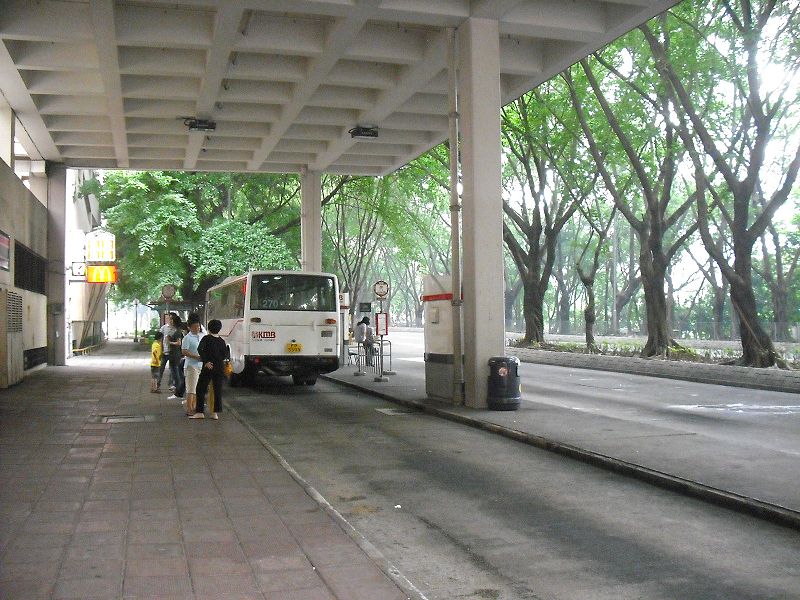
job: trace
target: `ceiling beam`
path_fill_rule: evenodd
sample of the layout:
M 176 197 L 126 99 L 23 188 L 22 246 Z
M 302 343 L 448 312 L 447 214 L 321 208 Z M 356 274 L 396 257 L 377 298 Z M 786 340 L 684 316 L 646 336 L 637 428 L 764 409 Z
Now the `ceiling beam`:
M 327 33 L 324 50 L 320 56 L 311 60 L 305 80 L 297 85 L 290 101 L 283 106 L 282 116 L 272 127 L 269 136 L 265 137 L 260 148 L 256 152 L 247 167 L 251 170 L 258 170 L 273 150 L 281 138 L 293 123 L 308 101 L 315 93 L 344 53 L 348 46 L 362 29 L 377 4 L 377 0 L 360 0 L 355 8 L 345 17 L 335 21 Z
M 118 168 L 129 168 L 129 162 L 124 111 L 119 70 L 113 0 L 91 0 L 90 6 L 92 27 L 93 28 L 99 61 L 100 73 L 105 93 L 105 97 Z
M 7 102 L 13 109 L 16 116 L 26 135 L 21 137 L 18 130 L 17 135 L 26 151 L 31 158 L 43 158 L 54 161 L 61 161 L 61 156 L 48 131 L 47 126 L 12 59 L 4 43 L 0 40 L 0 79 L 3 83 L 3 94 Z
M 211 119 L 216 98 L 222 85 L 235 45 L 242 35 L 240 29 L 243 19 L 245 10 L 242 2 L 229 1 L 219 6 L 214 23 L 213 43 L 208 53 L 205 73 L 197 100 L 195 114 L 190 116 L 202 119 Z M 190 132 L 184 160 L 184 170 L 194 170 L 206 136 L 203 132 Z
M 394 88 L 382 92 L 372 109 L 363 111 L 358 115 L 358 122 L 353 124 L 370 125 L 382 122 L 413 96 L 418 89 L 431 80 L 446 66 L 445 62 L 447 38 L 446 32 L 441 32 L 434 35 L 426 47 L 420 62 L 405 71 Z M 319 155 L 315 163 L 309 166 L 311 170 L 324 171 L 352 146 L 360 140 L 354 139 L 347 132 L 343 132 L 339 139 L 333 142 L 327 151 Z

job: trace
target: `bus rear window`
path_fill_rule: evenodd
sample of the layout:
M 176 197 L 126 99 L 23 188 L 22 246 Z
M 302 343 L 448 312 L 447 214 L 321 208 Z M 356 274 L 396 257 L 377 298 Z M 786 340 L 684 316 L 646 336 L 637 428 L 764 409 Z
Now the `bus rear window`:
M 254 276 L 252 282 L 250 310 L 318 311 L 323 312 L 336 312 L 338 308 L 334 280 L 329 277 L 314 275 L 290 274 L 277 274 Z

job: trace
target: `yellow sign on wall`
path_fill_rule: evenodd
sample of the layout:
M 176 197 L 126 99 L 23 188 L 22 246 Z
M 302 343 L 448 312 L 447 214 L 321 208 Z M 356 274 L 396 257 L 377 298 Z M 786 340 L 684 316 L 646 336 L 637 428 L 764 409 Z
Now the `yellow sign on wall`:
M 118 275 L 117 266 L 115 265 L 86 265 L 86 281 L 89 283 L 116 283 Z
M 86 262 L 112 262 L 116 260 L 115 249 L 115 235 L 105 230 L 98 229 L 86 235 Z

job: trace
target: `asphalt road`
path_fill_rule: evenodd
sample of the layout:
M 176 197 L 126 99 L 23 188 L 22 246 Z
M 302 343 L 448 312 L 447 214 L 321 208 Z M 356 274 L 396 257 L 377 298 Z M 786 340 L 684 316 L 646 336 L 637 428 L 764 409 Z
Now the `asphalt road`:
M 265 379 L 253 388 L 228 390 L 227 400 L 284 458 L 430 599 L 524 599 L 531 598 L 588 599 L 667 598 L 695 599 L 800 598 L 800 537 L 796 532 L 671 493 L 484 432 L 422 414 L 398 410 L 395 405 L 321 380 L 314 388 L 294 388 L 287 379 Z M 626 407 L 633 389 L 606 389 L 579 409 L 594 410 L 612 401 L 614 411 L 643 411 L 639 406 Z M 651 411 L 660 414 L 671 400 L 662 397 Z M 675 409 L 675 417 L 691 421 L 692 411 Z M 394 350 L 398 359 L 405 341 L 397 341 Z M 604 389 L 595 378 L 587 388 Z
M 689 434 L 703 434 L 726 442 L 752 445 L 783 453 L 789 456 L 800 456 L 800 398 L 795 394 L 716 385 L 538 364 L 521 363 L 520 374 L 523 385 L 523 400 L 581 412 L 600 414 L 611 418 L 649 425 L 655 424 Z M 396 332 L 391 335 L 393 355 L 398 364 L 421 361 L 424 352 L 422 332 Z

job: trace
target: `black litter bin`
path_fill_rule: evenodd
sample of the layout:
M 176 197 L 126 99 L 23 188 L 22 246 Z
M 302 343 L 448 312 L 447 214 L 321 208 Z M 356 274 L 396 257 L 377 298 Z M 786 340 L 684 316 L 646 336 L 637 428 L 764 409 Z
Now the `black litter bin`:
M 493 410 L 516 410 L 520 404 L 520 395 L 519 359 L 515 357 L 503 357 L 491 357 L 488 362 L 490 373 L 488 379 L 488 394 L 487 399 L 488 407 Z

